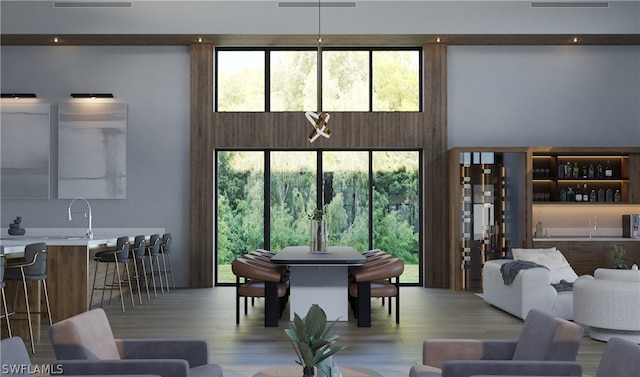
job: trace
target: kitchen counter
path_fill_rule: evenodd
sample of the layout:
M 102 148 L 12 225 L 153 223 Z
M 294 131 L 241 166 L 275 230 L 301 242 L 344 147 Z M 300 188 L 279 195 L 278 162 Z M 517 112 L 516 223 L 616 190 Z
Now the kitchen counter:
M 603 242 L 639 242 L 640 238 L 626 238 L 622 237 L 600 236 L 595 236 L 591 237 L 587 236 L 559 236 L 555 237 L 551 237 L 535 238 L 533 240 L 534 242 L 539 241 L 577 241 L 584 242 L 582 241 Z
M 80 246 L 90 248 L 99 248 L 115 246 L 118 237 L 128 235 L 132 241 L 136 235 L 144 234 L 148 237 L 152 234 L 158 234 L 162 235 L 165 231 L 165 228 L 101 228 L 93 229 L 94 237 L 90 239 L 83 235 L 87 230 L 83 228 L 30 228 L 26 230 L 25 235 L 16 236 L 8 235 L 0 237 L 0 245 L 2 246 L 3 252 L 8 259 L 22 257 L 24 252 L 24 247 L 28 244 L 41 242 L 45 242 L 48 246 Z
M 93 258 L 96 252 L 102 249 L 115 246 L 118 237 L 127 236 L 132 240 L 138 235 L 145 235 L 148 239 L 151 234 L 164 234 L 165 228 L 93 228 L 94 238 L 90 239 L 82 236 L 86 233 L 86 228 L 28 228 L 25 235 L 19 236 L 1 236 L 0 240 L 5 256 L 8 260 L 23 257 L 25 245 L 42 242 L 47 243 L 47 286 L 51 308 L 52 320 L 56 322 L 89 310 L 89 300 L 93 285 L 94 265 Z M 33 285 L 35 295 L 30 295 L 30 305 L 34 308 L 40 308 L 41 301 L 40 291 Z M 40 329 L 39 322 L 41 316 L 34 316 L 34 329 Z M 5 292 L 13 292 L 13 289 L 5 289 Z M 20 335 L 20 328 L 15 332 Z M 29 285 L 36 282 L 28 282 Z

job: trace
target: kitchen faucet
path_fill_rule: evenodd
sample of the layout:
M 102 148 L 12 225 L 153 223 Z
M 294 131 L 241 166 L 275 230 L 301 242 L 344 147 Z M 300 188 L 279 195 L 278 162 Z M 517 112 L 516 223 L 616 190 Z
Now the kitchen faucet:
M 85 212 L 85 218 L 88 215 L 88 228 L 86 233 L 86 237 L 90 239 L 93 239 L 92 223 L 92 212 L 91 207 L 88 201 L 85 199 L 81 197 L 75 197 L 71 202 L 68 207 L 68 215 L 67 217 L 70 222 L 72 219 L 72 215 L 71 208 L 72 206 L 76 200 L 80 200 L 84 201 L 88 209 L 88 214 Z

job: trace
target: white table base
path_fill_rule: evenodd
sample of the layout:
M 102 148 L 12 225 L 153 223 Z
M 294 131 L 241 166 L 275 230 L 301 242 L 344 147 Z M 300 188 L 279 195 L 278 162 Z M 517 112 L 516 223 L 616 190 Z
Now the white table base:
M 348 266 L 342 265 L 324 265 L 320 266 L 306 265 L 291 265 L 290 270 L 290 320 L 294 320 L 294 313 L 296 313 L 301 317 L 305 316 L 312 304 L 317 304 L 325 311 L 328 320 L 348 321 Z

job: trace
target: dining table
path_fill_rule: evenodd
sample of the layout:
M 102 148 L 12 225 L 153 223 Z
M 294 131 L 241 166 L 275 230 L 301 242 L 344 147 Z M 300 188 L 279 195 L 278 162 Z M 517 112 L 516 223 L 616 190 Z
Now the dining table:
M 270 259 L 273 264 L 288 266 L 290 271 L 290 320 L 294 319 L 295 314 L 304 317 L 311 306 L 316 303 L 323 309 L 327 316 L 327 320 L 336 321 L 348 321 L 348 303 L 349 267 L 363 265 L 367 258 L 352 247 L 346 246 L 329 246 L 326 252 L 311 251 L 309 246 L 289 246 L 284 248 Z

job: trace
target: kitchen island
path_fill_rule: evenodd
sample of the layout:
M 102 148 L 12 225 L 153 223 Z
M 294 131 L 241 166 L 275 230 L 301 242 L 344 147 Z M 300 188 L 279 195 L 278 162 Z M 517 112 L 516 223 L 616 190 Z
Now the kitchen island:
M 10 264 L 12 259 L 23 258 L 24 248 L 27 244 L 42 242 L 47 243 L 47 285 L 53 322 L 57 322 L 88 310 L 94 272 L 93 257 L 97 251 L 116 247 L 117 237 L 128 236 L 133 240 L 136 235 L 144 234 L 148 237 L 152 234 L 164 234 L 165 228 L 112 228 L 94 229 L 93 240 L 83 236 L 86 230 L 73 228 L 31 228 L 22 236 L 1 236 L 0 241 L 4 254 Z M 36 284 L 32 282 L 34 294 L 30 294 L 30 304 L 33 311 L 41 311 L 42 293 L 36 289 Z M 15 293 L 15 289 L 8 288 L 6 291 L 10 299 Z M 34 321 L 34 329 L 40 329 Z

